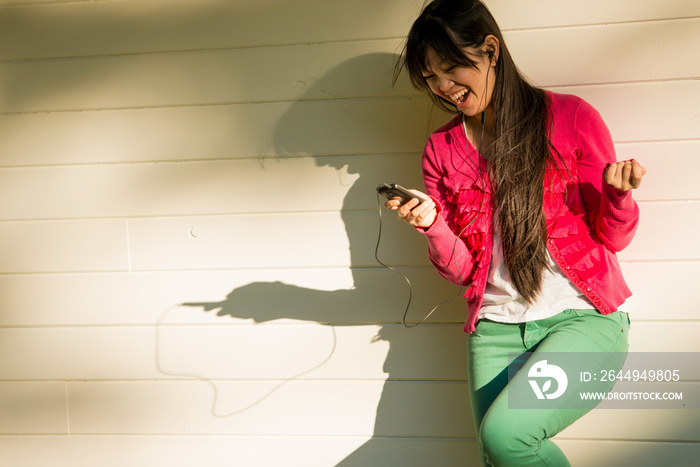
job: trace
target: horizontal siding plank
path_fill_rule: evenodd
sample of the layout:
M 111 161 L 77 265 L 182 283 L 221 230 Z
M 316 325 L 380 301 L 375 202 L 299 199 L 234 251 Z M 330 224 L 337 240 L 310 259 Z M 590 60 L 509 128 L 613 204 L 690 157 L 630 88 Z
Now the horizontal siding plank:
M 4 165 L 32 165 L 177 160 L 223 159 L 274 156 L 393 153 L 421 151 L 428 133 L 431 105 L 425 96 L 387 98 L 231 105 L 175 108 L 15 115 L 0 115 L 0 151 Z
M 700 343 L 697 338 L 700 328 L 700 322 L 696 321 L 684 323 L 670 322 L 654 322 L 638 323 L 634 322 L 634 317 L 631 317 L 631 326 L 629 340 L 629 352 L 694 352 L 696 353 L 700 351 Z
M 675 82 L 655 82 L 624 85 L 610 85 L 555 88 L 554 91 L 575 94 L 590 102 L 600 113 L 611 131 L 614 140 L 618 142 L 634 142 L 645 141 L 697 139 L 700 135 L 700 104 L 695 100 L 687 97 L 700 94 L 700 79 Z M 658 118 L 665 115 L 669 118 Z
M 0 434 L 66 434 L 68 429 L 66 392 L 65 383 L 45 382 L 37 383 L 0 383 L 0 425 Z M 7 462 L 3 453 L 3 459 Z
M 45 111 L 199 105 L 246 102 L 270 102 L 299 99 L 320 99 L 360 97 L 415 93 L 405 78 L 392 87 L 393 69 L 400 44 L 399 40 L 384 40 L 295 46 L 136 55 L 89 57 L 55 60 L 0 62 L 0 69 L 11 92 L 3 99 L 2 111 L 8 113 Z
M 590 412 L 560 433 L 557 438 L 572 438 L 585 439 L 593 437 L 600 439 L 608 438 L 617 440 L 684 441 L 695 442 L 700 436 L 700 427 L 697 416 L 697 411 L 692 409 L 684 410 L 625 409 L 599 409 Z
M 404 186 L 422 188 L 419 153 L 301 158 L 262 161 L 254 159 L 104 166 L 70 166 L 0 169 L 0 217 L 7 220 L 166 216 L 277 212 L 290 211 L 322 211 L 376 209 L 378 204 L 375 189 L 382 182 L 400 180 Z
M 0 273 L 32 273 L 55 272 L 104 271 L 128 271 L 128 260 L 126 240 L 126 223 L 122 220 L 74 220 L 68 221 L 0 222 L 0 244 L 5 246 L 4 253 L 0 258 Z
M 308 0 L 292 3 L 276 0 L 269 0 L 250 3 L 241 1 L 227 2 L 208 0 L 194 3 L 184 0 L 164 3 L 157 1 L 121 2 L 93 2 L 89 4 L 70 4 L 40 8 L 19 8 L 7 9 L 0 18 L 0 42 L 8 44 L 0 58 L 7 59 L 60 56 L 150 52 L 155 51 L 231 47 L 248 47 L 258 45 L 349 40 L 404 35 L 410 20 L 416 12 L 405 0 L 391 0 L 378 4 L 369 0 L 359 0 L 351 4 L 316 0 Z
M 0 329 L 3 338 L 0 345 L 4 352 L 0 359 L 3 370 L 1 377 L 4 381 L 17 380 L 51 380 L 90 379 L 128 379 L 157 378 L 159 373 L 156 369 L 155 331 L 151 329 L 130 329 L 108 328 L 104 329 L 74 328 L 62 328 L 24 329 Z
M 372 157 L 366 156 L 359 162 L 352 156 L 327 158 L 297 158 L 281 161 L 238 160 L 156 164 L 83 166 L 38 168 L 23 168 L 0 170 L 0 216 L 5 219 L 25 219 L 165 216 L 189 214 L 199 215 L 224 213 L 305 210 L 327 211 L 340 209 L 349 185 L 357 175 L 343 174 L 331 166 L 356 165 L 368 170 Z M 401 166 L 401 162 L 410 159 L 411 172 L 419 171 L 418 157 L 396 156 L 376 156 L 374 160 L 386 157 L 391 161 L 384 164 Z M 367 190 L 367 200 L 376 202 L 373 191 Z M 17 203 L 18 198 L 25 201 L 21 204 Z M 409 173 L 408 167 L 401 172 Z
M 216 393 L 205 383 L 70 383 L 69 388 L 70 417 L 72 433 L 120 433 L 125 434 L 148 433 L 163 434 L 188 433 L 268 435 L 366 435 L 401 437 L 473 437 L 473 429 L 467 401 L 468 393 L 466 383 L 382 382 L 313 382 L 291 381 L 260 400 L 260 392 L 269 392 L 272 387 L 264 382 L 218 383 Z
M 641 187 L 633 193 L 636 200 L 698 200 L 700 193 L 700 187 L 692 179 L 692 170 L 677 170 L 677 167 L 694 167 L 700 164 L 700 139 L 690 141 L 672 141 L 641 143 L 625 143 L 616 145 L 617 159 L 621 160 L 636 159 L 648 170 Z
M 425 325 L 411 330 L 399 325 L 379 326 L 277 326 L 188 328 L 184 327 L 161 327 L 158 332 L 159 360 L 163 373 L 170 374 L 202 375 L 207 379 L 349 379 L 438 380 L 466 380 L 466 335 L 461 332 L 461 325 Z
M 371 245 L 369 237 L 362 230 L 347 234 L 345 228 L 355 229 L 345 224 L 339 213 L 284 213 L 275 216 L 257 215 L 228 216 L 204 218 L 138 219 L 129 221 L 130 245 L 132 257 L 132 265 L 135 271 L 156 270 L 227 269 L 279 267 L 317 267 L 321 265 L 328 267 L 350 266 L 351 262 L 348 240 L 348 234 L 365 245 Z M 367 229 L 369 218 L 361 213 L 350 213 L 345 215 L 357 227 Z M 363 252 L 354 252 L 353 266 L 370 265 L 368 255 L 357 256 Z
M 633 0 L 620 0 L 613 2 L 602 0 L 594 0 L 585 4 L 577 2 L 563 2 L 555 0 L 536 0 L 526 3 L 515 0 L 489 0 L 484 1 L 502 29 L 515 29 L 575 26 L 580 25 L 620 22 L 657 20 L 667 18 L 694 17 L 700 15 L 700 6 L 681 0 L 672 0 L 665 2 L 652 1 L 641 5 Z
M 77 383 L 69 385 L 69 402 L 72 433 L 169 434 L 204 433 L 261 435 L 268 434 L 307 434 L 368 435 L 372 433 L 376 408 L 382 389 L 382 384 L 364 382 L 335 384 L 331 382 L 311 385 L 300 382 L 292 382 L 271 393 L 276 384 L 264 383 L 218 384 L 216 393 L 207 383 L 173 383 Z M 270 393 L 260 401 L 261 394 Z M 278 416 L 270 417 L 275 412 Z
M 155 0 L 135 2 L 72 2 L 60 5 L 18 7 L 5 9 L 0 17 L 0 42 L 6 45 L 0 58 L 4 59 L 145 52 L 226 47 L 248 47 L 261 45 L 372 39 L 380 37 L 403 37 L 419 11 L 422 2 L 402 0 L 376 2 L 361 0 L 352 3 L 311 0 L 298 1 L 291 4 L 277 0 L 260 1 L 253 4 L 242 2 L 201 1 L 196 4 L 183 0 L 168 2 L 167 7 Z M 585 5 L 539 0 L 524 4 L 516 0 L 490 0 L 487 4 L 503 30 L 651 20 L 699 16 L 700 9 L 695 2 L 672 0 L 662 4 L 651 2 L 640 5 L 634 0 L 611 2 L 596 0 Z
M 60 380 L 147 380 L 191 378 L 205 381 L 225 379 L 243 380 L 258 379 L 270 380 L 333 379 L 357 380 L 366 379 L 383 380 L 387 378 L 402 380 L 465 380 L 466 368 L 465 355 L 466 335 L 461 332 L 461 325 L 426 325 L 414 330 L 408 330 L 399 325 L 369 326 L 278 325 L 258 326 L 227 326 L 224 322 L 219 326 L 189 327 L 162 326 L 143 328 L 68 328 L 2 329 L 3 349 L 18 349 L 14 356 L 0 357 L 3 371 L 0 377 L 3 381 Z M 431 364 L 437 358 L 442 365 Z M 390 346 L 394 353 L 387 357 Z
M 281 47 L 137 55 L 90 57 L 57 60 L 25 61 L 0 63 L 0 69 L 8 90 L 1 109 L 6 113 L 91 109 L 199 105 L 245 102 L 271 102 L 280 100 L 346 98 L 416 93 L 404 78 L 392 87 L 393 68 L 402 42 L 398 40 L 385 40 Z M 700 78 L 700 63 L 678 58 L 692 56 L 700 44 L 700 19 L 661 22 L 606 25 L 585 28 L 532 30 L 519 31 L 506 35 L 510 50 L 519 66 L 528 77 L 541 86 L 554 86 L 693 78 Z M 547 50 L 547 54 L 532 54 L 532 50 Z M 589 50 L 602 50 L 605 54 L 588 54 Z
M 534 30 L 524 30 L 511 33 L 504 37 L 517 65 L 529 79 L 541 86 L 581 85 L 586 84 L 700 78 L 700 64 L 693 60 L 683 60 L 683 57 L 693 56 L 700 46 L 700 18 L 682 20 L 624 24 L 610 24 L 573 28 Z M 570 3 L 559 2 L 562 7 L 573 8 Z M 539 50 L 545 53 L 532 53 Z
M 218 383 L 216 393 L 205 383 L 71 383 L 69 387 L 70 417 L 73 434 L 180 434 L 184 433 L 270 435 L 346 435 L 392 437 L 474 438 L 474 432 L 469 407 L 466 383 L 388 382 L 384 384 L 369 381 L 345 382 L 293 381 L 253 404 L 244 405 L 251 392 L 269 389 L 261 383 Z M 685 441 L 696 440 L 700 431 L 694 410 L 649 410 L 601 409 L 592 411 L 556 437 L 566 439 L 587 439 L 593 432 L 598 439 Z
M 216 106 L 38 114 L 0 115 L 0 150 L 3 166 L 175 160 L 191 160 L 274 156 L 362 154 L 421 152 L 430 130 L 450 118 L 436 112 L 425 96 L 396 97 L 228 105 Z M 700 81 L 686 81 L 617 85 L 566 87 L 555 90 L 580 95 L 596 107 L 606 121 L 615 140 L 619 142 L 674 140 L 696 140 L 700 131 L 697 102 L 686 97 L 700 93 Z M 658 119 L 659 114 L 669 115 L 667 119 Z
M 622 263 L 622 270 L 633 295 L 625 304 L 625 309 L 633 320 L 669 321 L 698 319 L 697 311 L 700 307 L 700 297 L 694 292 L 700 278 L 700 262 L 682 261 L 674 262 Z
M 35 467 L 40 464 L 55 467 L 91 467 L 98 464 L 103 467 L 188 467 L 196 465 L 211 467 L 249 466 L 253 467 L 335 467 L 347 457 L 348 465 L 376 466 L 391 465 L 395 462 L 408 467 L 421 467 L 438 461 L 442 467 L 459 466 L 470 460 L 478 462 L 478 448 L 474 440 L 406 439 L 391 439 L 359 437 L 312 437 L 298 436 L 276 437 L 254 436 L 147 436 L 105 436 L 73 435 L 69 437 L 50 437 L 36 436 L 0 437 L 0 447 L 6 460 L 14 467 Z
M 620 467 L 656 467 L 671 462 L 678 466 L 693 466 L 700 455 L 700 445 L 694 442 L 688 443 L 677 443 L 654 440 L 647 442 L 608 440 L 570 440 L 558 439 L 557 444 L 564 452 L 572 465 L 583 467 L 615 466 Z
M 246 324 L 248 319 L 258 322 L 286 320 L 354 324 L 396 323 L 401 320 L 408 299 L 409 287 L 398 274 L 381 268 L 343 269 L 278 269 L 163 273 L 34 275 L 0 276 L 0 294 L 3 298 L 5 313 L 0 314 L 0 326 L 44 326 L 188 324 Z M 409 321 L 420 319 L 435 305 L 458 294 L 458 288 L 439 277 L 431 266 L 399 269 L 409 278 L 414 288 Z M 460 298 L 441 307 L 429 318 L 429 322 L 462 323 L 466 315 L 464 299 Z
M 477 442 L 470 440 L 400 439 L 373 438 L 362 444 L 363 437 L 303 437 L 187 436 L 108 436 L 74 435 L 70 437 L 34 436 L 0 436 L 0 447 L 6 460 L 15 467 L 32 467 L 49 464 L 55 467 L 87 467 L 99 464 L 104 467 L 188 467 L 203 463 L 210 467 L 228 467 L 232 465 L 253 465 L 257 467 L 275 467 L 283 464 L 287 467 L 336 467 L 344 458 L 347 465 L 380 466 L 397 462 L 406 467 L 420 467 L 438 462 L 442 467 L 456 467 L 479 462 Z M 651 442 L 605 440 L 578 440 L 558 439 L 557 442 L 574 466 L 597 467 L 604 465 L 614 465 L 620 467 L 656 467 L 672 459 L 678 466 L 692 466 L 700 454 L 700 447 L 695 443 Z
M 376 188 L 381 182 L 399 180 L 406 186 L 422 187 L 420 172 L 420 153 L 401 154 L 292 158 L 281 160 L 234 160 L 125 165 L 70 166 L 0 169 L 0 217 L 7 220 L 38 219 L 168 216 L 296 211 L 319 211 L 373 209 L 377 207 Z M 361 173 L 367 176 L 358 181 Z
M 93 1 L 110 1 L 108 0 L 0 0 L 0 7 L 4 7 L 31 6 L 35 7 L 48 4 L 73 3 L 83 2 L 87 3 Z
M 697 240 L 700 236 L 700 202 L 696 201 L 665 203 L 644 203 L 640 205 L 640 220 L 634 240 L 627 248 L 618 254 L 619 258 L 623 261 L 631 261 L 696 260 L 700 259 L 700 244 Z M 674 238 L 673 243 L 668 240 Z
M 157 331 L 158 364 L 160 371 L 167 376 L 184 375 L 201 379 L 280 379 L 289 380 L 313 378 L 331 379 L 352 377 L 372 379 L 382 379 L 387 378 L 381 366 L 386 356 L 389 344 L 374 338 L 381 330 L 376 326 L 347 327 L 311 326 L 287 326 L 247 327 L 237 326 L 228 328 L 218 327 L 160 327 Z

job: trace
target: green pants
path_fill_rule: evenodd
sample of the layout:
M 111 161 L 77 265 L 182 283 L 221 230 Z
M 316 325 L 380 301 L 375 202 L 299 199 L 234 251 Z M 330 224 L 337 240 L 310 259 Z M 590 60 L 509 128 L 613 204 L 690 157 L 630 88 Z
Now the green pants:
M 577 409 L 516 409 L 508 407 L 509 376 L 508 372 L 509 354 L 531 352 L 533 358 L 539 352 L 607 352 L 626 353 L 628 348 L 629 319 L 627 313 L 619 312 L 603 315 L 594 310 L 566 310 L 554 316 L 541 320 L 515 324 L 506 324 L 482 319 L 468 341 L 469 372 L 468 377 L 472 409 L 483 466 L 571 466 L 566 457 L 550 438 L 558 433 L 589 411 L 592 407 Z M 523 371 L 517 373 L 513 378 L 527 378 Z M 573 386 L 577 381 L 570 381 Z

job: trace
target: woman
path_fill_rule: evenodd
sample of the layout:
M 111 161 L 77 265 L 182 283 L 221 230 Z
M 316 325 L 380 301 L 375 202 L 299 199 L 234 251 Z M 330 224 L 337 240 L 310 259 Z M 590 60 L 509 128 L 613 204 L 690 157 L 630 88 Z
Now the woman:
M 646 170 L 635 161 L 616 162 L 611 135 L 597 111 L 579 97 L 548 92 L 528 84 L 514 64 L 496 22 L 483 4 L 474 0 L 435 0 L 426 6 L 410 30 L 398 70 L 406 69 L 414 86 L 428 92 L 437 104 L 459 114 L 450 122 L 433 133 L 426 144 L 422 160 L 425 189 L 431 199 L 420 204 L 416 198 L 404 204 L 397 198 L 385 202 L 385 207 L 398 211 L 398 217 L 426 235 L 429 257 L 441 275 L 452 282 L 467 286 L 468 313 L 464 331 L 471 333 L 468 343 L 470 396 L 483 465 L 504 466 L 533 465 L 570 466 L 564 454 L 550 439 L 589 410 L 546 409 L 508 410 L 508 353 L 543 352 L 627 352 L 628 315 L 618 309 L 631 294 L 625 283 L 615 253 L 629 245 L 638 223 L 638 208 L 630 192 L 639 186 Z

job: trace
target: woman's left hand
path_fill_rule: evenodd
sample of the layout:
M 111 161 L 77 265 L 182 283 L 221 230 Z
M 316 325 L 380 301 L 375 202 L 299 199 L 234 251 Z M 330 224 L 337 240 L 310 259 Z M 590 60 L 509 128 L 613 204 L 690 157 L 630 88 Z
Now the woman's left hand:
M 609 185 L 623 191 L 627 191 L 638 188 L 641 184 L 642 178 L 646 173 L 646 169 L 635 160 L 623 161 L 611 164 L 607 167 L 604 173 L 604 179 Z

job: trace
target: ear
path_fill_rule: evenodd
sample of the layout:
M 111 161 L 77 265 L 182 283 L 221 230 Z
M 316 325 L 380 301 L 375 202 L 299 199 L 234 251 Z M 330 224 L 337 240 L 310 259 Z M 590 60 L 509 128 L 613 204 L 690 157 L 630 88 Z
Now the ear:
M 500 51 L 500 43 L 498 39 L 493 35 L 488 35 L 485 39 L 482 48 L 483 52 L 488 55 L 492 66 L 496 66 L 498 59 Z

